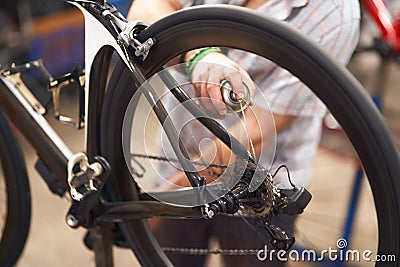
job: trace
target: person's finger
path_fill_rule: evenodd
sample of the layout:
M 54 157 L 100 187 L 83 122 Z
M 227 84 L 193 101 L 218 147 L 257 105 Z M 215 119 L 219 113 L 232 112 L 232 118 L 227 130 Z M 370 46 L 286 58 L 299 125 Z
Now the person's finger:
M 207 89 L 208 85 L 209 84 L 205 82 L 201 82 L 198 91 L 197 90 L 198 94 L 197 96 L 200 104 L 201 105 L 208 116 L 219 118 L 222 118 L 218 111 L 215 107 L 214 102 L 215 102 L 210 96 Z
M 194 89 L 196 97 L 200 98 L 201 97 L 204 95 L 204 91 L 206 88 L 207 74 L 208 76 L 207 72 L 203 71 L 198 75 L 193 75 L 192 80 L 192 82 Z
M 212 88 L 213 84 L 215 84 L 214 80 L 218 81 L 219 80 L 214 74 L 219 72 L 219 76 L 223 75 L 220 69 L 215 68 L 215 64 L 202 64 L 195 71 L 201 71 L 201 73 L 195 76 L 199 77 L 193 83 L 195 91 L 196 96 L 200 104 L 203 108 L 206 113 L 210 116 L 218 118 L 223 118 L 218 109 L 222 109 L 226 107 L 223 105 L 218 105 L 218 98 L 222 98 L 219 94 L 215 94 L 214 90 Z M 219 93 L 219 89 L 217 86 L 216 88 Z M 209 87 L 211 84 L 211 92 Z
M 199 85 L 197 89 L 196 90 L 196 95 L 200 104 L 203 108 L 207 107 L 207 101 L 206 103 L 207 98 L 203 96 L 206 94 L 206 82 L 202 81 L 204 82 L 199 83 Z
M 253 103 L 252 99 L 256 93 L 256 91 L 257 89 L 255 84 L 248 74 L 245 70 L 241 69 L 240 71 L 242 75 L 242 80 L 243 84 L 247 87 L 248 92 L 247 92 L 249 95 L 249 103 L 246 104 L 251 105 L 253 105 Z
M 231 85 L 236 99 L 243 99 L 245 95 L 243 82 L 242 75 L 239 71 L 234 71 L 236 72 L 232 72 L 225 76 L 225 79 L 229 81 Z
M 256 86 L 252 79 L 251 78 L 245 70 L 241 70 L 243 83 L 245 83 L 249 89 L 251 97 L 252 96 L 256 93 Z
M 225 116 L 227 111 L 225 103 L 223 101 L 221 93 L 220 83 L 224 75 L 221 71 L 218 71 L 210 73 L 209 79 L 207 83 L 207 88 L 208 94 L 211 100 L 214 107 L 219 114 L 219 115 L 223 117 Z

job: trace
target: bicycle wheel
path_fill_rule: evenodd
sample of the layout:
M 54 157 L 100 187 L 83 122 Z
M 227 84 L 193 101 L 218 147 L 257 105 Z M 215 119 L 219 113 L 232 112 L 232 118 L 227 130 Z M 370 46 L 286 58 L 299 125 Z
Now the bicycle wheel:
M 0 221 L 0 266 L 13 266 L 20 255 L 24 247 L 29 229 L 31 212 L 30 191 L 25 165 L 20 149 L 14 136 L 7 120 L 1 109 L 0 112 L 0 149 L 1 153 L 0 160 L 0 212 L 1 216 Z
M 381 255 L 394 254 L 397 260 L 399 256 L 400 241 L 399 237 L 400 185 L 397 178 L 400 173 L 399 157 L 390 134 L 381 117 L 369 97 L 345 69 L 332 61 L 317 47 L 308 41 L 301 35 L 281 23 L 267 19 L 252 12 L 235 8 L 204 7 L 183 11 L 165 18 L 154 24 L 138 35 L 140 42 L 154 37 L 157 43 L 152 47 L 148 57 L 140 66 L 147 79 L 159 71 L 169 60 L 186 51 L 200 47 L 215 46 L 238 49 L 253 53 L 272 61 L 291 72 L 307 85 L 323 101 L 344 130 L 353 146 L 366 173 L 373 197 L 374 209 L 378 224 L 377 233 L 379 237 L 377 253 Z M 114 200 L 138 200 L 138 187 L 133 180 L 125 163 L 121 144 L 123 118 L 130 100 L 135 92 L 132 87 L 137 89 L 141 85 L 131 79 L 128 70 L 121 63 L 116 67 L 109 83 L 101 121 L 101 152 L 109 161 L 113 169 L 111 189 Z M 170 264 L 166 256 L 143 221 L 121 222 L 124 237 L 128 240 L 141 263 L 146 266 L 161 266 Z

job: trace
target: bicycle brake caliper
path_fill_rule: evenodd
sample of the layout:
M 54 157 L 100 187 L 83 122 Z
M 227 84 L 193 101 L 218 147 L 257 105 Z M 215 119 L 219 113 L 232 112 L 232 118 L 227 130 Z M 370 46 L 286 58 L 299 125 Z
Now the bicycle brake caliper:
M 87 156 L 83 153 L 76 153 L 68 162 L 68 183 L 70 187 L 71 196 L 75 201 L 80 201 L 90 192 L 100 190 L 106 181 L 95 179 L 101 176 L 109 167 L 108 163 L 104 159 L 100 157 L 95 157 L 96 162 L 89 164 Z
M 156 42 L 154 38 L 150 38 L 145 41 L 142 43 L 138 40 L 135 38 L 138 33 L 148 26 L 149 25 L 145 22 L 137 20 L 131 21 L 126 23 L 125 27 L 118 37 L 118 41 L 120 44 L 131 45 L 135 50 L 135 56 L 140 57 L 138 56 L 142 56 L 142 62 L 146 59 L 151 48 Z

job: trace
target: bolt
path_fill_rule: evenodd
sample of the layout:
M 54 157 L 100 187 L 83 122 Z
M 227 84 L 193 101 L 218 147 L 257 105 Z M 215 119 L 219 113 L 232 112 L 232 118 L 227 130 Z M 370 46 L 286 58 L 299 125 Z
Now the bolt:
M 79 221 L 74 215 L 70 214 L 68 214 L 66 220 L 67 224 L 72 228 L 77 228 L 79 225 Z
M 141 44 L 142 45 L 137 46 L 136 49 L 138 53 L 143 53 L 145 50 L 145 46 Z
M 121 46 L 125 43 L 123 41 L 122 39 L 118 39 L 117 42 L 118 45 Z
M 210 210 L 208 210 L 207 213 L 207 217 L 211 219 L 212 218 L 213 218 L 215 214 L 214 211 Z
M 154 40 L 150 38 L 150 40 L 149 38 L 146 42 L 146 44 L 150 46 L 154 45 Z

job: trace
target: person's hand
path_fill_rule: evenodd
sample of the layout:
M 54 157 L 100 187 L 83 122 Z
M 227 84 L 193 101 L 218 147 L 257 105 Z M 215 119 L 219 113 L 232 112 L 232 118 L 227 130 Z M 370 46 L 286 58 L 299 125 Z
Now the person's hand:
M 228 80 L 232 85 L 236 98 L 239 99 L 243 98 L 244 94 L 244 82 L 250 90 L 250 97 L 255 91 L 255 86 L 249 75 L 245 70 L 222 53 L 216 52 L 211 52 L 196 63 L 191 76 L 195 91 L 200 103 L 209 115 L 219 118 L 223 118 L 227 111 L 226 106 L 222 99 L 220 84 L 222 80 Z

